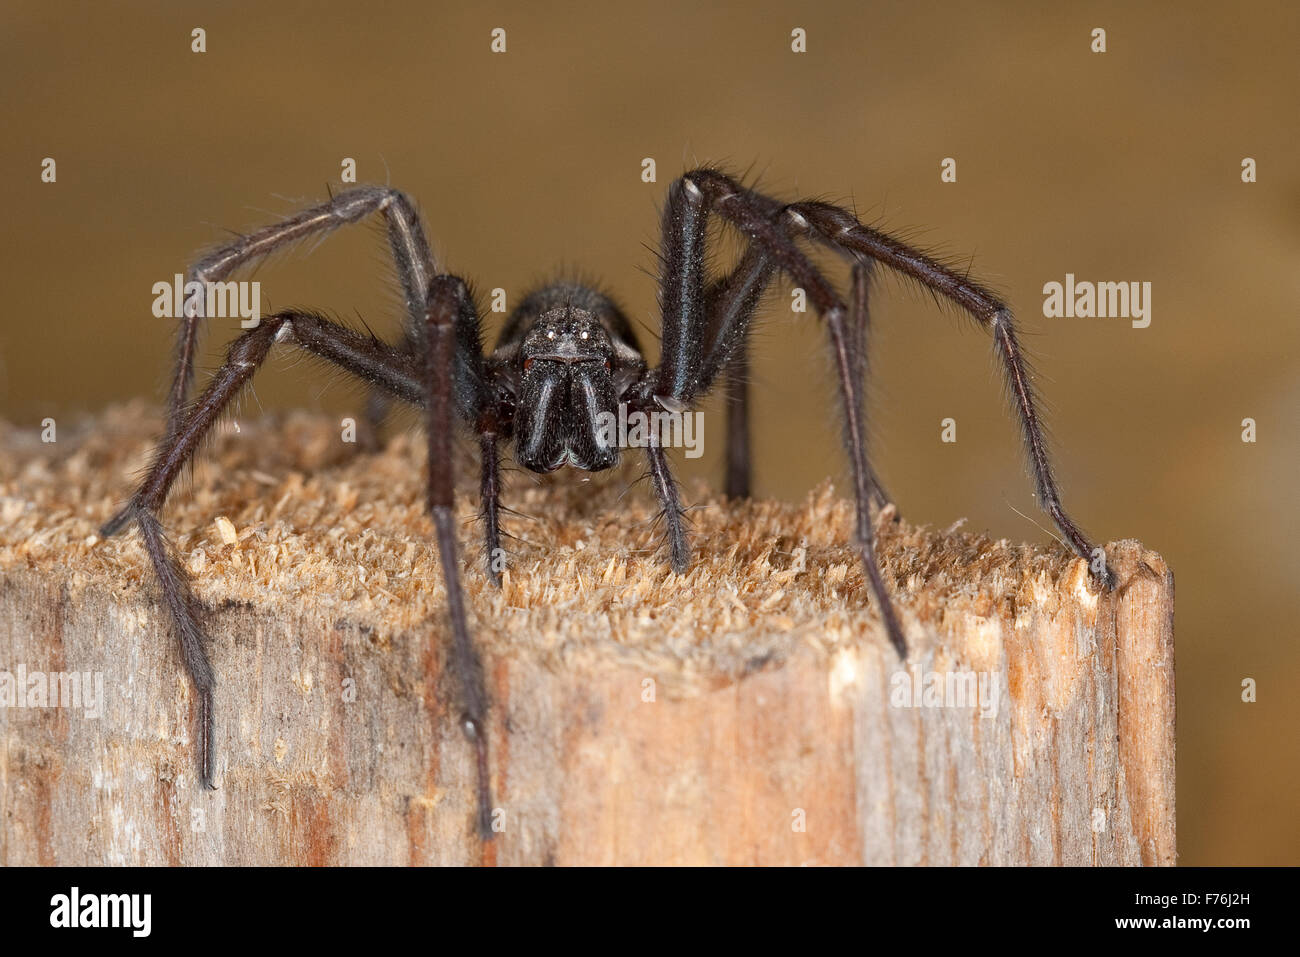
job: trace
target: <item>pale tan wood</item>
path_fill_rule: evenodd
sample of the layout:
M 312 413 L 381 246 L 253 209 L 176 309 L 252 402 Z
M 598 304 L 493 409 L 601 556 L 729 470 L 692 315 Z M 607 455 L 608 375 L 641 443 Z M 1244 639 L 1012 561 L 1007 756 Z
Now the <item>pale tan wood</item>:
M 849 543 L 851 507 L 825 485 L 801 505 L 725 504 L 694 488 L 697 559 L 688 576 L 671 576 L 657 554 L 645 491 L 622 495 L 628 473 L 585 485 L 514 481 L 508 503 L 539 520 L 507 523 L 527 543 L 515 543 L 505 588 L 495 592 L 482 574 L 472 500 L 463 505 L 467 592 L 491 679 L 494 793 L 505 830 L 486 847 L 471 834 L 471 753 L 454 725 L 443 668 L 443 591 L 421 504 L 422 459 L 416 434 L 397 436 L 379 456 L 361 456 L 341 441 L 339 423 L 303 414 L 227 429 L 163 517 L 213 614 L 210 631 L 218 684 L 219 791 L 200 791 L 193 772 L 191 696 L 135 534 L 101 542 L 95 533 L 147 461 L 156 415 L 133 405 L 75 425 L 44 446 L 31 431 L 0 425 L 0 670 L 101 672 L 105 691 L 102 717 L 73 708 L 0 708 L 0 864 L 153 863 L 1171 864 L 1175 861 L 1172 576 L 1158 555 L 1129 540 L 1106 547 L 1123 587 L 1098 595 L 1080 562 L 1058 547 L 1019 546 L 953 531 L 944 534 L 881 518 L 881 552 L 913 650 L 903 667 L 881 633 Z M 890 684 L 904 667 L 921 674 L 975 672 L 997 681 L 994 715 L 963 707 L 897 707 Z

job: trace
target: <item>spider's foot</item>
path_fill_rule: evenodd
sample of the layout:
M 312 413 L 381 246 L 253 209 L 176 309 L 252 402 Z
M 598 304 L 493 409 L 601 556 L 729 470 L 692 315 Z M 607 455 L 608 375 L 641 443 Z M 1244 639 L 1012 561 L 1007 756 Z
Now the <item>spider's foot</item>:
M 486 729 L 483 721 L 468 714 L 462 714 L 460 723 L 463 734 L 474 745 L 477 776 L 476 813 L 476 825 L 481 841 L 491 841 L 495 835 L 493 824 L 494 813 L 491 799 L 490 768 L 487 751 Z
M 871 488 L 871 499 L 872 503 L 878 511 L 882 511 L 893 508 L 896 514 L 897 510 L 893 502 L 882 488 L 873 484 Z
M 1116 573 L 1108 565 L 1104 565 L 1100 572 L 1093 571 L 1092 573 L 1094 578 L 1105 591 L 1110 592 L 1116 590 L 1119 585 L 1119 579 Z
M 888 593 L 880 570 L 871 551 L 864 548 L 861 556 L 866 575 L 888 638 L 902 660 L 906 660 L 908 655 L 907 642 L 892 601 Z
M 667 547 L 670 568 L 676 575 L 685 575 L 691 566 L 692 548 L 684 526 L 685 511 L 675 506 L 672 512 L 664 511 L 657 517 L 666 519 L 666 527 L 664 533 L 664 543 Z
M 503 583 L 503 575 L 507 567 L 508 554 L 500 544 L 500 532 L 495 526 L 495 515 L 489 515 L 486 511 L 482 518 L 491 525 L 484 548 L 484 563 L 483 568 L 490 583 L 500 590 Z
M 908 649 L 906 639 L 901 631 L 891 631 L 889 636 L 891 643 L 897 652 L 899 657 L 900 661 L 906 661 L 908 656 Z
M 1118 588 L 1119 582 L 1118 576 L 1111 566 L 1104 548 L 1100 546 L 1090 546 L 1085 541 L 1078 551 L 1080 555 L 1088 564 L 1090 576 L 1103 591 L 1110 592 Z
M 884 587 L 883 582 L 877 575 L 873 584 L 878 585 L 878 603 L 881 616 L 887 634 L 891 643 L 899 655 L 900 660 L 905 661 L 908 656 L 908 645 L 892 600 Z
M 906 661 L 908 654 L 908 647 L 906 639 L 891 603 L 887 599 L 881 603 L 881 614 L 885 629 L 891 643 L 898 654 L 900 661 Z
M 203 788 L 209 790 L 217 790 L 215 770 L 214 723 L 212 692 L 211 687 L 198 690 L 199 708 L 198 760 Z

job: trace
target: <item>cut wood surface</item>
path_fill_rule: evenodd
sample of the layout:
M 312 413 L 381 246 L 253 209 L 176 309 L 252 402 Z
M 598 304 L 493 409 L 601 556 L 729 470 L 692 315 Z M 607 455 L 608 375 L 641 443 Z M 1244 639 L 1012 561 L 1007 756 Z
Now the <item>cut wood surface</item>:
M 473 753 L 455 723 L 454 684 L 445 673 L 445 593 L 423 503 L 424 457 L 418 432 L 397 434 L 374 456 L 343 442 L 338 421 L 304 413 L 225 426 L 162 516 L 205 606 L 216 685 L 218 790 L 200 788 L 193 754 L 194 700 L 136 532 L 102 541 L 96 529 L 129 494 L 146 464 L 161 417 L 140 404 L 60 427 L 51 445 L 34 429 L 0 425 L 0 864 L 382 863 L 613 864 L 1170 864 L 1175 861 L 1173 578 L 1160 556 L 1129 540 L 1105 547 L 1122 586 L 1099 594 L 1083 562 L 1059 546 L 1023 546 L 959 531 L 938 532 L 879 516 L 880 554 L 912 649 L 902 663 L 886 640 L 850 542 L 852 506 L 824 484 L 802 504 L 727 503 L 704 488 L 688 487 L 696 558 L 686 576 L 672 575 L 659 551 L 650 492 L 626 487 L 640 469 L 601 477 L 510 475 L 509 565 L 500 591 L 483 574 L 474 465 L 461 464 L 462 561 L 472 622 L 489 678 L 492 782 L 500 834 L 485 844 L 473 832 Z M 56 707 L 39 695 L 51 675 L 79 673 L 92 694 Z

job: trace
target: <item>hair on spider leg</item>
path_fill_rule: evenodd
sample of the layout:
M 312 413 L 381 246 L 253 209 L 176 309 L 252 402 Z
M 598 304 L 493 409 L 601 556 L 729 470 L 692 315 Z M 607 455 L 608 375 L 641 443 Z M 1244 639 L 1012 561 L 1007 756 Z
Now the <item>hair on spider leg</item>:
M 1041 524 L 1014 506 L 1003 491 L 1003 502 L 1008 508 L 1065 547 L 1069 549 L 1069 544 L 1056 533 Z M 951 527 L 956 529 L 966 519 L 961 519 Z
M 517 542 L 531 549 L 540 549 L 545 546 L 514 533 L 508 532 L 503 530 L 500 533 L 500 539 Z
M 689 508 L 679 506 L 672 510 L 660 509 L 648 518 L 639 523 L 635 523 L 633 527 L 640 528 L 648 528 L 652 530 L 658 530 L 671 515 L 675 514 L 677 519 L 687 524 L 693 525 L 695 523 L 688 516 Z
M 510 506 L 500 504 L 496 507 L 500 513 L 528 521 L 537 522 L 541 521 L 541 517 L 532 513 L 519 510 Z M 502 468 L 503 472 L 508 470 Z

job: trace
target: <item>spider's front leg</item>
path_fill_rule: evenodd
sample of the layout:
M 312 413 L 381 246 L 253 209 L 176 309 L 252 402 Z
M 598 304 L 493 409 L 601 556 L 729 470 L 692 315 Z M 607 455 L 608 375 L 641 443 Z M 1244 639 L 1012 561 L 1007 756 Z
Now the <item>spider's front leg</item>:
M 495 436 L 485 431 L 484 422 L 492 417 L 492 401 L 484 370 L 477 313 L 465 283 L 452 275 L 435 276 L 428 291 L 423 340 L 423 386 L 428 448 L 427 504 L 433 522 L 446 589 L 452 640 L 449 657 L 451 668 L 460 685 L 463 712 L 459 724 L 475 748 L 478 783 L 477 828 L 484 841 L 493 837 L 487 716 L 488 702 L 482 664 L 470 635 L 460 577 L 454 518 L 454 478 L 452 442 L 458 415 L 479 427 L 484 458 L 484 506 L 488 521 L 489 569 L 492 573 L 496 535 L 497 464 Z
M 484 552 L 487 575 L 495 586 L 501 587 L 504 552 L 501 547 L 500 508 L 500 479 L 499 426 L 494 415 L 482 417 L 476 425 L 480 446 L 481 476 L 480 492 L 481 514 L 484 524 Z

